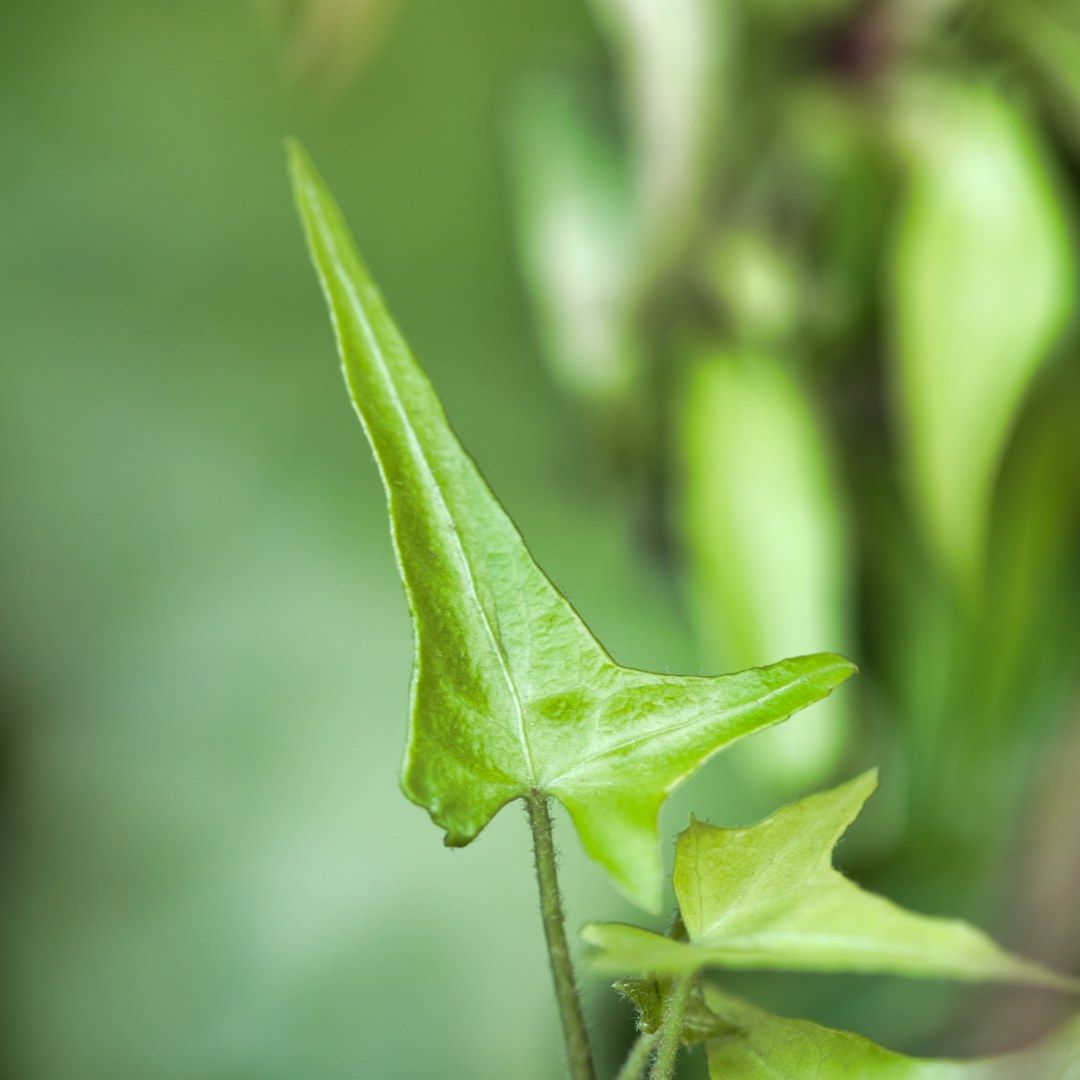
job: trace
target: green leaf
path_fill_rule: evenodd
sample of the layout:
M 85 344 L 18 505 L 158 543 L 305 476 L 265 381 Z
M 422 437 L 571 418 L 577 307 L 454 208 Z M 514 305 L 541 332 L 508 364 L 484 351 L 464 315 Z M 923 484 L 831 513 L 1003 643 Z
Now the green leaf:
M 631 1003 L 638 1015 L 638 1031 L 656 1033 L 661 1025 L 664 1001 L 670 990 L 670 980 L 647 975 L 647 977 L 617 980 L 613 987 Z M 700 981 L 692 989 L 682 1026 L 681 1038 L 685 1044 L 692 1045 L 714 1037 L 730 1030 L 730 1025 L 719 1017 L 706 1005 Z
M 1075 376 L 1050 385 L 1014 440 L 995 505 L 993 538 L 988 562 L 989 608 L 978 653 L 984 672 L 970 699 L 972 714 L 978 717 L 977 738 L 994 746 L 1046 739 L 1046 724 L 1068 723 L 1067 712 L 1042 706 L 1036 715 L 1017 720 L 1025 701 L 1063 691 L 1048 688 L 1067 685 L 1075 663 L 1075 591 L 1070 584 L 1076 536 L 1080 530 L 1080 442 L 1075 438 L 1080 411 L 1080 380 Z M 1001 767 L 1012 769 L 1012 753 L 1002 758 Z
M 558 380 L 578 397 L 598 405 L 620 400 L 633 390 L 642 361 L 631 330 L 635 264 L 632 250 L 630 193 L 625 161 L 590 112 L 587 100 L 558 80 L 533 80 L 520 95 L 513 122 L 518 220 L 522 261 L 547 358 Z
M 747 6 L 749 11 L 761 17 L 762 22 L 772 33 L 797 31 L 802 33 L 825 26 L 836 26 L 857 7 L 857 0 L 749 0 Z
M 643 286 L 648 284 L 677 256 L 689 238 L 703 197 L 713 141 L 723 115 L 722 102 L 729 96 L 720 76 L 733 66 L 734 56 L 730 41 L 731 5 L 725 0 L 668 0 L 660 5 L 648 0 L 592 0 L 599 22 L 613 43 L 622 83 L 635 167 L 637 213 L 635 225 Z
M 1072 141 L 1075 149 L 1080 147 L 1080 13 L 1074 0 L 1025 2 L 1016 0 L 1012 3 L 999 5 L 993 11 L 993 19 L 999 23 L 1026 59 L 1063 131 Z
M 738 998 L 708 986 L 703 998 L 718 1023 L 728 1023 L 730 1030 L 706 1042 L 710 1078 L 717 1080 L 771 1080 L 812 1076 L 818 1080 L 861 1080 L 868 1077 L 889 1080 L 1013 1080 L 1025 1076 L 1042 1080 L 1076 1080 L 1080 1075 L 1080 1018 L 1075 1018 L 1030 1049 L 995 1057 L 963 1061 L 912 1058 L 890 1051 L 856 1034 L 824 1027 L 807 1021 L 777 1017 Z
M 323 102 L 335 99 L 359 76 L 383 43 L 389 25 L 401 0 L 293 0 L 258 0 L 264 18 L 282 39 L 283 65 L 287 77 L 301 84 Z
M 709 664 L 736 669 L 762 663 L 766 658 L 806 652 L 811 643 L 842 651 L 851 637 L 846 581 L 847 543 L 842 504 L 827 434 L 808 393 L 784 363 L 761 351 L 740 350 L 710 356 L 693 367 L 678 406 L 683 494 L 681 518 L 689 560 L 692 605 Z M 799 725 L 771 732 L 751 748 L 750 761 L 763 778 L 808 784 L 822 781 L 833 769 L 846 740 L 848 720 L 842 699 L 832 698 L 813 707 Z
M 903 113 L 907 164 L 906 192 L 899 219 L 889 300 L 894 326 L 898 408 L 910 481 L 928 544 L 961 592 L 974 596 L 982 572 L 989 512 L 999 463 L 1029 385 L 1063 326 L 1075 298 L 1072 256 L 1060 195 L 1047 154 L 1024 115 L 989 88 L 941 82 L 912 85 Z
M 611 659 L 533 560 L 515 527 L 453 434 L 431 385 L 418 366 L 356 251 L 339 210 L 302 149 L 289 144 L 295 195 L 334 325 L 348 388 L 375 454 L 388 495 L 393 538 L 416 631 L 417 652 L 402 789 L 411 800 L 426 808 L 454 847 L 469 843 L 505 803 L 534 791 L 553 795 L 567 808 L 586 850 L 630 898 L 649 909 L 659 908 L 662 882 L 657 820 L 660 805 L 670 791 L 722 747 L 821 698 L 853 672 L 854 665 L 832 654 L 792 659 L 761 669 L 723 677 L 682 677 L 623 668 Z
M 865 892 L 832 867 L 830 852 L 876 786 L 875 770 L 826 792 L 818 793 L 786 807 L 756 825 L 743 829 L 718 828 L 694 820 L 678 839 L 673 880 L 689 942 L 675 941 L 641 928 L 619 924 L 590 924 L 582 932 L 583 939 L 600 950 L 593 962 L 603 971 L 675 974 L 713 966 L 732 968 L 775 968 L 810 971 L 890 972 L 901 975 L 1028 983 L 1077 990 L 1077 983 L 1003 951 L 982 933 L 963 922 L 910 914 L 883 898 Z

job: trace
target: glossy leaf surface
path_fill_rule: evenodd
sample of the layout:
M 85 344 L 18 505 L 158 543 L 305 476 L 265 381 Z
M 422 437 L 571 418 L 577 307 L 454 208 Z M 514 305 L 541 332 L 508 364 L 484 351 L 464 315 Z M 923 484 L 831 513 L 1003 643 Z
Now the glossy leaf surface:
M 829 791 L 816 794 L 784 808 L 758 824 L 744 829 L 717 828 L 694 820 L 678 839 L 673 882 L 689 941 L 676 941 L 640 928 L 618 924 L 592 924 L 584 928 L 583 939 L 599 948 L 596 966 L 609 971 L 669 973 L 694 971 L 707 966 L 846 972 L 878 972 L 979 981 L 1008 981 L 1076 989 L 1070 980 L 1003 951 L 984 934 L 963 922 L 910 914 L 882 897 L 864 891 L 831 866 L 831 851 L 876 786 L 876 772 L 871 771 Z
M 811 1022 L 777 1017 L 740 999 L 708 986 L 703 997 L 716 1025 L 729 1024 L 730 1030 L 710 1039 L 706 1045 L 710 1077 L 714 1080 L 771 1080 L 812 1076 L 818 1080 L 859 1080 L 876 1077 L 885 1080 L 1014 1080 L 1023 1076 L 1043 1080 L 1075 1080 L 1080 1074 L 1080 1018 L 1075 1019 L 1032 1048 L 995 1057 L 963 1061 L 912 1058 L 890 1051 L 856 1034 L 824 1027 Z
M 454 847 L 469 843 L 504 804 L 533 790 L 553 795 L 568 809 L 586 850 L 630 898 L 650 909 L 659 907 L 662 884 L 656 815 L 666 795 L 719 749 L 823 697 L 855 670 L 850 663 L 832 654 L 799 658 L 727 677 L 682 677 L 623 668 L 612 660 L 532 559 L 518 532 L 451 431 L 434 391 L 414 359 L 352 243 L 340 211 L 303 151 L 294 143 L 289 150 L 295 195 L 335 329 L 348 389 L 376 456 L 388 497 L 393 539 L 415 627 L 417 650 L 402 788 L 409 799 L 426 808 Z

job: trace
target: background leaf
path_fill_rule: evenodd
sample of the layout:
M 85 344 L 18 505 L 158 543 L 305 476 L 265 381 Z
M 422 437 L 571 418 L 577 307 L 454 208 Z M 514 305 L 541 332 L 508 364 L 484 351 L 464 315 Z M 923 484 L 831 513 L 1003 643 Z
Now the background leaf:
M 627 165 L 584 95 L 554 79 L 536 79 L 523 89 L 515 106 L 512 130 L 519 229 L 523 268 L 547 359 L 558 381 L 573 395 L 591 404 L 612 405 L 634 388 L 641 361 L 632 331 L 632 295 L 636 270 L 631 223 L 631 192 Z
M 1014 3 L 994 5 L 992 17 L 1002 27 L 1004 34 L 1027 61 L 1052 113 L 1064 134 L 1072 141 L 1075 150 L 1080 150 L 1080 12 L 1071 0 L 1018 0 Z
M 893 269 L 889 289 L 896 370 L 896 404 L 912 488 L 928 544 L 955 584 L 971 597 L 982 569 L 991 497 L 1001 455 L 1031 381 L 1061 331 L 1073 299 L 1074 274 L 1066 227 L 1047 156 L 1025 115 L 987 86 L 940 81 L 916 85 L 907 96 L 903 118 L 907 151 L 907 185 L 897 227 Z
M 709 357 L 692 367 L 680 399 L 679 431 L 683 482 L 681 517 L 690 565 L 689 595 L 708 663 L 732 669 L 755 665 L 775 655 L 796 655 L 823 645 L 843 653 L 850 637 L 844 567 L 848 554 L 838 486 L 826 437 L 804 389 L 784 365 L 768 354 L 743 350 Z M 835 696 L 814 706 L 797 728 L 769 733 L 745 754 L 760 776 L 791 783 L 819 782 L 835 766 L 848 734 L 845 701 Z
M 637 243 L 641 277 L 646 281 L 678 254 L 686 240 L 704 191 L 710 151 L 720 119 L 720 75 L 729 59 L 730 4 L 724 0 L 670 0 L 660 7 L 649 0 L 591 0 L 600 21 L 610 35 L 620 72 L 634 159 Z

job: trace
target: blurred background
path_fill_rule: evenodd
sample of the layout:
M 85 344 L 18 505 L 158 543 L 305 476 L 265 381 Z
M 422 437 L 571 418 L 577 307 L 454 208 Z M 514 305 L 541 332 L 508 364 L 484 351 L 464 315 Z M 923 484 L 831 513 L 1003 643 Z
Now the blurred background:
M 664 810 L 668 839 L 694 811 L 717 824 L 748 823 L 786 800 L 876 762 L 883 785 L 838 857 L 856 879 L 924 911 L 965 916 L 1062 971 L 1080 965 L 1080 731 L 1078 725 L 1080 430 L 1075 211 L 1080 182 L 1080 10 L 1072 0 L 279 0 L 203 4 L 7 0 L 0 15 L 2 454 L 3 791 L 6 1075 L 31 1078 L 557 1077 L 561 1060 L 523 814 L 502 813 L 474 846 L 453 853 L 395 784 L 404 741 L 411 640 L 375 470 L 341 388 L 328 327 L 289 200 L 280 137 L 303 137 L 343 203 L 363 250 L 461 434 L 550 573 L 621 662 L 662 670 L 713 673 L 825 648 L 846 652 L 863 671 L 832 700 L 713 761 Z M 1057 999 L 914 983 L 773 975 L 728 980 L 762 1004 L 860 1031 L 907 1053 L 982 1052 L 1019 1044 L 1061 1018 Z M 570 921 L 632 917 L 559 819 Z M 585 978 L 604 1076 L 633 1033 L 629 1012 L 601 980 Z

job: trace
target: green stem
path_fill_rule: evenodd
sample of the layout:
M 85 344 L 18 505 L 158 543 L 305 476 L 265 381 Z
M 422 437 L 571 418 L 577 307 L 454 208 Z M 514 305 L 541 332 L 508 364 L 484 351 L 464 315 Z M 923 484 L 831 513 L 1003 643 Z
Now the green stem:
M 615 1080 L 641 1080 L 648 1065 L 657 1037 L 656 1033 L 641 1032 L 632 1046 Z
M 564 918 L 559 890 L 551 820 L 547 797 L 534 790 L 525 799 L 532 835 L 543 922 L 554 986 L 564 1034 L 567 1062 L 572 1080 L 595 1080 L 590 1045 L 566 936 Z
M 650 1080 L 672 1080 L 675 1074 L 676 1059 L 680 1047 L 683 1023 L 695 977 L 692 973 L 677 976 L 673 979 L 665 1003 L 659 1034 L 659 1044 L 650 1075 Z

